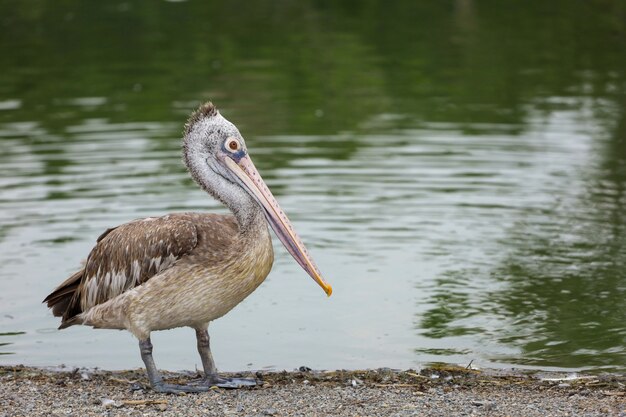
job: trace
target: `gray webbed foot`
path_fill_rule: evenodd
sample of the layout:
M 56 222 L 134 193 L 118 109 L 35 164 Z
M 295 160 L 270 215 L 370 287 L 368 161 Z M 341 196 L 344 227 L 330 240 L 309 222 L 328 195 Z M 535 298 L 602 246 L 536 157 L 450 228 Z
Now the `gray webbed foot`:
M 216 376 L 208 378 L 204 378 L 194 381 L 189 384 L 192 386 L 202 386 L 210 388 L 215 387 L 226 389 L 235 389 L 247 387 L 253 387 L 262 385 L 262 382 L 253 378 L 228 378 Z
M 163 382 L 162 378 L 155 365 L 152 354 L 152 345 L 149 337 L 148 338 L 139 342 L 140 348 L 141 356 L 146 368 L 151 387 L 155 392 L 162 393 L 176 394 L 185 393 L 191 393 L 206 392 L 211 388 L 205 384 L 206 385 L 182 385 L 170 384 Z
M 169 384 L 161 382 L 157 382 L 159 383 L 152 384 L 152 388 L 155 392 L 173 394 L 206 392 L 211 388 L 206 385 L 185 385 Z
M 214 361 L 210 349 L 210 340 L 207 328 L 202 328 L 196 329 L 197 347 L 202 361 L 205 377 L 200 383 L 211 387 L 215 386 L 220 388 L 231 389 L 235 389 L 245 387 L 253 387 L 258 385 L 262 385 L 262 382 L 255 379 L 243 378 L 227 378 L 218 376 Z
M 186 385 L 169 384 L 164 382 L 154 362 L 152 354 L 153 347 L 149 337 L 139 342 L 141 356 L 146 368 L 151 387 L 156 392 L 174 394 L 207 392 L 213 387 L 228 389 L 236 389 L 246 387 L 251 387 L 262 385 L 262 381 L 252 378 L 226 378 L 218 376 L 216 368 L 210 351 L 208 331 L 204 328 L 196 331 L 198 347 L 206 377 L 199 380 L 193 381 Z
M 249 378 L 231 378 L 215 377 L 207 381 L 210 386 L 216 386 L 220 388 L 229 389 L 234 389 L 246 387 L 252 387 L 260 385 L 259 381 L 255 379 Z

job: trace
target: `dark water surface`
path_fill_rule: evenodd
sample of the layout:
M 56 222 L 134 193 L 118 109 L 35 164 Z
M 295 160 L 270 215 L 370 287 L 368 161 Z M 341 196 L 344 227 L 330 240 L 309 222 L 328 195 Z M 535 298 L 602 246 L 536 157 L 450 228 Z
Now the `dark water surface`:
M 141 366 L 135 340 L 126 332 L 77 328 L 56 332 L 57 322 L 40 302 L 51 289 L 75 270 L 103 229 L 139 217 L 188 210 L 224 211 L 192 183 L 180 161 L 180 132 L 188 113 L 202 101 L 211 98 L 242 131 L 254 161 L 294 223 L 336 292 L 330 300 L 279 246 L 273 273 L 250 298 L 210 328 L 217 364 L 222 370 L 309 367 L 318 368 L 415 367 L 430 361 L 551 369 L 626 370 L 626 6 L 619 0 L 501 2 L 464 0 L 428 2 L 284 2 L 105 2 L 69 0 L 62 2 L 0 2 L 0 364 L 69 365 L 121 368 Z M 200 367 L 192 330 L 181 329 L 153 335 L 157 365 L 171 369 Z

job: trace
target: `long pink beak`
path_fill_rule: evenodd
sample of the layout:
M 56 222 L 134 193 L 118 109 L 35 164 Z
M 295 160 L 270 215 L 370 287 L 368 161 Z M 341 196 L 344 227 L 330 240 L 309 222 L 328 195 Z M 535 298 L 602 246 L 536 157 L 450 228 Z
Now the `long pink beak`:
M 240 158 L 238 163 L 228 157 L 223 159 L 227 168 L 238 178 L 248 191 L 264 209 L 266 219 L 286 249 L 298 263 L 322 288 L 329 297 L 332 293 L 332 287 L 323 279 L 319 270 L 309 254 L 304 244 L 296 233 L 290 221 L 265 183 L 248 155 L 246 154 Z

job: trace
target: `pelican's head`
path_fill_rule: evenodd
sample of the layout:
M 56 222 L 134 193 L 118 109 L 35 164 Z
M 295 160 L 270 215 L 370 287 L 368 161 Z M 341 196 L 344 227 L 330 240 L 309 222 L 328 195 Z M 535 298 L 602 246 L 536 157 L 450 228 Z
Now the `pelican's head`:
M 325 282 L 303 243 L 296 233 L 291 223 L 268 188 L 249 157 L 245 142 L 238 129 L 221 115 L 212 103 L 208 102 L 199 107 L 191 116 L 185 127 L 183 145 L 183 158 L 194 180 L 205 190 L 228 206 L 237 216 L 240 222 L 245 222 L 247 209 L 252 204 L 259 207 L 270 225 L 287 250 L 304 270 L 322 287 L 329 297 L 333 288 Z

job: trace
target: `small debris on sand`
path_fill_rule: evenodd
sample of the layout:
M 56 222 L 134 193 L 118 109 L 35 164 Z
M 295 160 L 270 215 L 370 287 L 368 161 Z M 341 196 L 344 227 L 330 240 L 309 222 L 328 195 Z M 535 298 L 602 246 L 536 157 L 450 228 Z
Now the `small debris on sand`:
M 226 415 L 275 416 L 301 415 L 306 416 L 375 416 L 417 416 L 467 415 L 524 417 L 567 416 L 626 416 L 626 375 L 609 374 L 577 377 L 539 377 L 535 374 L 494 371 L 480 371 L 463 367 L 438 366 L 421 370 L 398 371 L 389 369 L 357 371 L 314 371 L 304 367 L 292 372 L 257 372 L 253 375 L 264 382 L 260 387 L 232 390 L 217 389 L 198 394 L 176 395 L 158 394 L 151 390 L 143 370 L 119 371 L 65 371 L 17 366 L 0 366 L 0 417 L 34 416 L 170 416 L 187 415 L 220 416 Z M 185 384 L 197 377 L 197 373 L 163 373 L 168 382 Z M 239 377 L 252 375 L 226 374 Z

